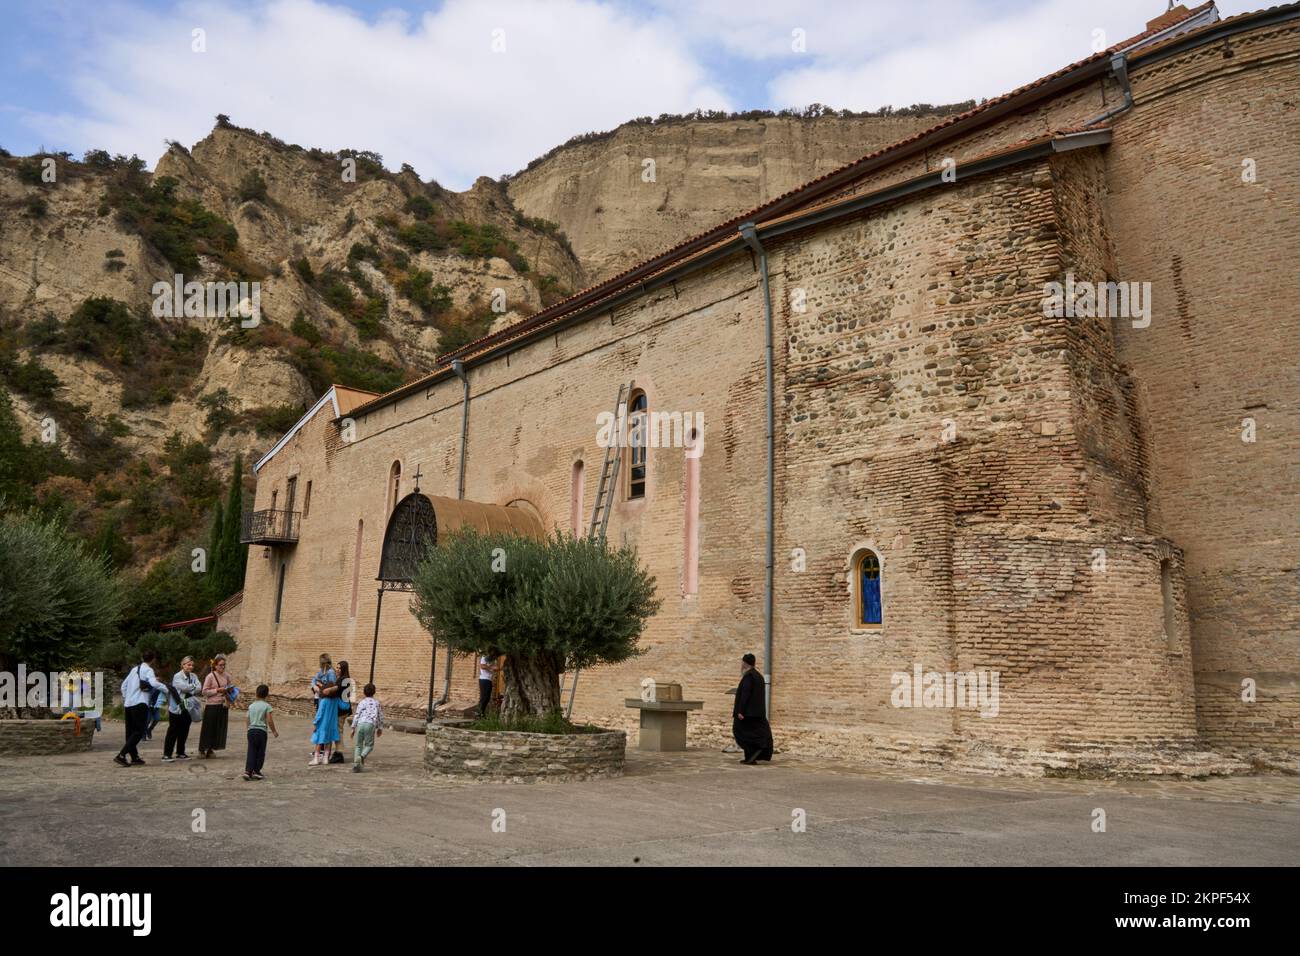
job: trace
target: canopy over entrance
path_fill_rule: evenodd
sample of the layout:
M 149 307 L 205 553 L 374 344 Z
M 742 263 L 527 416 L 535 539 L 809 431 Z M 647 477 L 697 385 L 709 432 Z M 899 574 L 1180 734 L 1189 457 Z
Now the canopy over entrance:
M 425 495 L 417 491 L 408 495 L 399 502 L 389 520 L 383 544 L 378 580 L 388 589 L 405 590 L 413 582 L 415 571 L 429 549 L 436 546 L 440 535 L 451 534 L 465 527 L 473 528 L 481 533 L 510 532 L 540 538 L 545 534 L 542 524 L 535 514 L 520 508 Z

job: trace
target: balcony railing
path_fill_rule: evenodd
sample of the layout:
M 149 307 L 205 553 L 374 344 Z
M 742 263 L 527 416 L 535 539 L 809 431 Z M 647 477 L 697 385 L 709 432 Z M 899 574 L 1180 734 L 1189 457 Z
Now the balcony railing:
M 294 544 L 298 539 L 301 513 L 296 511 L 276 510 L 263 510 L 246 513 L 242 516 L 240 540 L 242 544 L 267 545 Z

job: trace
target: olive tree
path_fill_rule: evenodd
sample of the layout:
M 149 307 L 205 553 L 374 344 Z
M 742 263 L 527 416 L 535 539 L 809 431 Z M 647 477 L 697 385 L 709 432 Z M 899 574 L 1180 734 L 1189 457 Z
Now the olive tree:
M 0 515 L 0 657 L 6 665 L 21 661 L 34 669 L 52 669 L 79 662 L 93 645 L 113 635 L 124 605 L 124 593 L 102 555 L 90 555 L 82 544 L 56 523 L 25 514 Z
M 413 614 L 434 637 L 463 654 L 506 654 L 502 718 L 507 721 L 525 715 L 542 716 L 560 709 L 560 673 L 567 669 L 628 660 L 639 653 L 637 643 L 646 622 L 659 608 L 654 579 L 640 564 L 635 549 L 611 549 L 605 544 L 558 533 L 542 540 L 509 533 L 484 534 L 467 530 L 441 538 L 415 573 Z

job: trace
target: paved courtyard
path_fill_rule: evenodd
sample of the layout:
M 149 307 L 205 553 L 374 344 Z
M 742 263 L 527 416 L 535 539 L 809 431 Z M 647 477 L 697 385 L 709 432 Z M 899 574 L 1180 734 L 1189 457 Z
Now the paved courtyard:
M 197 861 L 222 865 L 351 863 L 389 865 L 788 865 L 1294 865 L 1300 857 L 1300 777 L 1266 776 L 1194 781 L 1089 781 L 918 775 L 780 755 L 771 766 L 743 767 L 734 755 L 699 749 L 676 755 L 644 755 L 632 750 L 623 779 L 585 783 L 516 785 L 431 783 L 421 770 L 423 736 L 386 732 L 362 775 L 345 766 L 308 767 L 308 721 L 280 716 L 281 737 L 271 741 L 264 782 L 242 781 L 244 740 L 232 719 L 231 748 L 213 759 L 161 764 L 162 729 L 141 750 L 148 766 L 121 769 L 110 761 L 122 741 L 122 723 L 107 721 L 90 754 L 0 759 L 0 862 L 29 865 L 139 865 L 150 856 L 173 863 Z M 1092 833 L 1093 812 L 1105 810 L 1107 833 Z M 203 811 L 207 832 L 192 832 L 196 809 Z M 806 830 L 794 832 L 797 810 L 805 813 Z

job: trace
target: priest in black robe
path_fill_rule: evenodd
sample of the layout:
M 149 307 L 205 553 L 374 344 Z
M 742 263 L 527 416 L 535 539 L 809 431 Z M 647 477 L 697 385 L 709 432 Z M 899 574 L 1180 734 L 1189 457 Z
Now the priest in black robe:
M 771 761 L 773 749 L 773 740 L 766 714 L 765 683 L 763 676 L 755 667 L 756 660 L 753 654 L 747 654 L 742 658 L 743 666 L 741 680 L 736 692 L 733 708 L 733 737 L 744 753 L 743 763 L 752 765 L 760 760 Z

